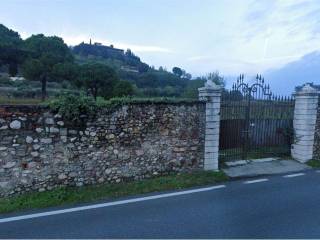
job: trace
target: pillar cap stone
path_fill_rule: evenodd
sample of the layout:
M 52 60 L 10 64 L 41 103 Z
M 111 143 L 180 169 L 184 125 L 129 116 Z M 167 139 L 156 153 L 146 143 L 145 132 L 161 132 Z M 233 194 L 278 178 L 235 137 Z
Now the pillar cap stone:
M 221 94 L 222 90 L 222 86 L 218 85 L 211 80 L 207 80 L 204 87 L 198 88 L 200 98 L 208 96 L 213 96 L 217 94 Z
M 298 96 L 302 96 L 300 95 L 309 96 L 314 96 L 319 94 L 320 93 L 319 90 L 318 90 L 314 87 L 312 83 L 305 83 L 302 87 L 301 89 L 297 90 L 295 94 L 293 95 Z
M 210 79 L 208 79 L 205 84 L 205 87 L 210 88 L 220 88 L 220 86 L 215 83 Z

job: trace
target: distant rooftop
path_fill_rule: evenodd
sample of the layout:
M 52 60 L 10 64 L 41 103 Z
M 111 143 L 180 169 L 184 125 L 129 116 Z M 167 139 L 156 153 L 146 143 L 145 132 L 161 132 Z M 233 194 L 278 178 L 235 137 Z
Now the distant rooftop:
M 125 51 L 122 49 L 116 48 L 115 49 L 113 44 L 112 44 L 109 46 L 103 45 L 102 43 L 98 42 L 94 42 L 94 44 L 92 44 L 92 40 L 90 38 L 89 44 L 88 44 L 84 42 L 81 42 L 84 44 L 98 46 L 100 46 L 115 50 L 116 51 L 123 51 L 121 52 Z

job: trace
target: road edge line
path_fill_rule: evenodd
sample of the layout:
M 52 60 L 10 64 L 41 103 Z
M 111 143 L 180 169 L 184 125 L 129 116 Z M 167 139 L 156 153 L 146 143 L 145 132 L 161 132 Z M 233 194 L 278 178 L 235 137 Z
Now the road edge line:
M 107 207 L 127 204 L 132 203 L 145 201 L 164 198 L 189 194 L 208 191 L 224 188 L 227 186 L 225 185 L 217 185 L 211 187 L 201 188 L 189 190 L 170 193 L 160 194 L 151 196 L 135 198 L 131 199 L 115 201 L 111 202 L 97 204 L 89 205 L 78 207 L 69 208 L 58 210 L 37 213 L 18 216 L 5 218 L 0 218 L 0 223 L 4 223 L 16 221 L 36 218 L 49 216 L 67 213 L 69 213 L 88 210 Z

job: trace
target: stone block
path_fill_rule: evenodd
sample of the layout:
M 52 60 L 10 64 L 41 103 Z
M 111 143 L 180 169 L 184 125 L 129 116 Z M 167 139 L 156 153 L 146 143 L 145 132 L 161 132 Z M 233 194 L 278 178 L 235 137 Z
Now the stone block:
M 212 152 L 210 153 L 214 152 L 216 153 L 216 151 L 217 153 L 219 149 L 218 146 L 209 146 L 205 147 L 205 153 L 207 153 Z
M 42 128 L 37 128 L 34 130 L 38 133 L 44 132 L 42 131 L 45 129 Z
M 32 151 L 34 152 L 31 152 L 32 157 L 38 157 L 39 155 L 40 154 L 36 151 Z
M 317 114 L 317 107 L 316 107 L 312 109 L 305 109 L 295 108 L 294 113 L 296 115 L 313 115 Z
M 17 120 L 15 120 L 10 123 L 10 128 L 13 129 L 20 129 L 21 127 L 21 122 Z
M 305 120 L 316 121 L 317 117 L 316 116 L 316 111 L 315 114 L 308 114 L 310 115 L 304 114 L 295 114 L 294 117 L 295 120 Z
M 8 129 L 8 126 L 6 125 L 2 125 L 0 128 L 0 130 L 4 130 Z
M 42 138 L 41 137 L 40 142 L 46 144 L 51 144 L 52 142 L 52 138 Z
M 33 149 L 37 151 L 38 150 L 40 149 L 40 145 L 38 144 L 34 144 L 33 147 Z
M 33 138 L 31 136 L 27 136 L 26 139 L 26 143 L 30 144 L 33 143 Z
M 16 164 L 16 162 L 7 162 L 6 164 L 2 166 L 4 169 L 8 169 L 13 168 Z
M 46 118 L 45 120 L 45 124 L 49 125 L 53 125 L 55 123 L 53 118 Z
M 59 129 L 54 127 L 50 127 L 49 130 L 50 133 L 59 133 Z
M 204 168 L 204 170 L 208 171 L 212 170 L 214 171 L 219 170 L 219 168 L 218 159 L 215 159 L 215 160 L 208 162 L 209 161 L 205 161 Z
M 205 147 L 218 147 L 219 145 L 219 141 L 215 140 L 208 139 L 208 141 L 206 138 L 205 143 Z

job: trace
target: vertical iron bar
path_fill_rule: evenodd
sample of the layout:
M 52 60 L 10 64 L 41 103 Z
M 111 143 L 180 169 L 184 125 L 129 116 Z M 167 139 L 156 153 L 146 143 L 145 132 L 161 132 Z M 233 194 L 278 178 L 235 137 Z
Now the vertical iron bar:
M 252 90 L 250 87 L 248 90 L 247 99 L 248 97 L 247 102 L 245 116 L 245 137 L 244 144 L 243 159 L 247 159 L 248 155 L 249 147 L 249 137 L 250 121 L 250 117 L 251 99 Z

